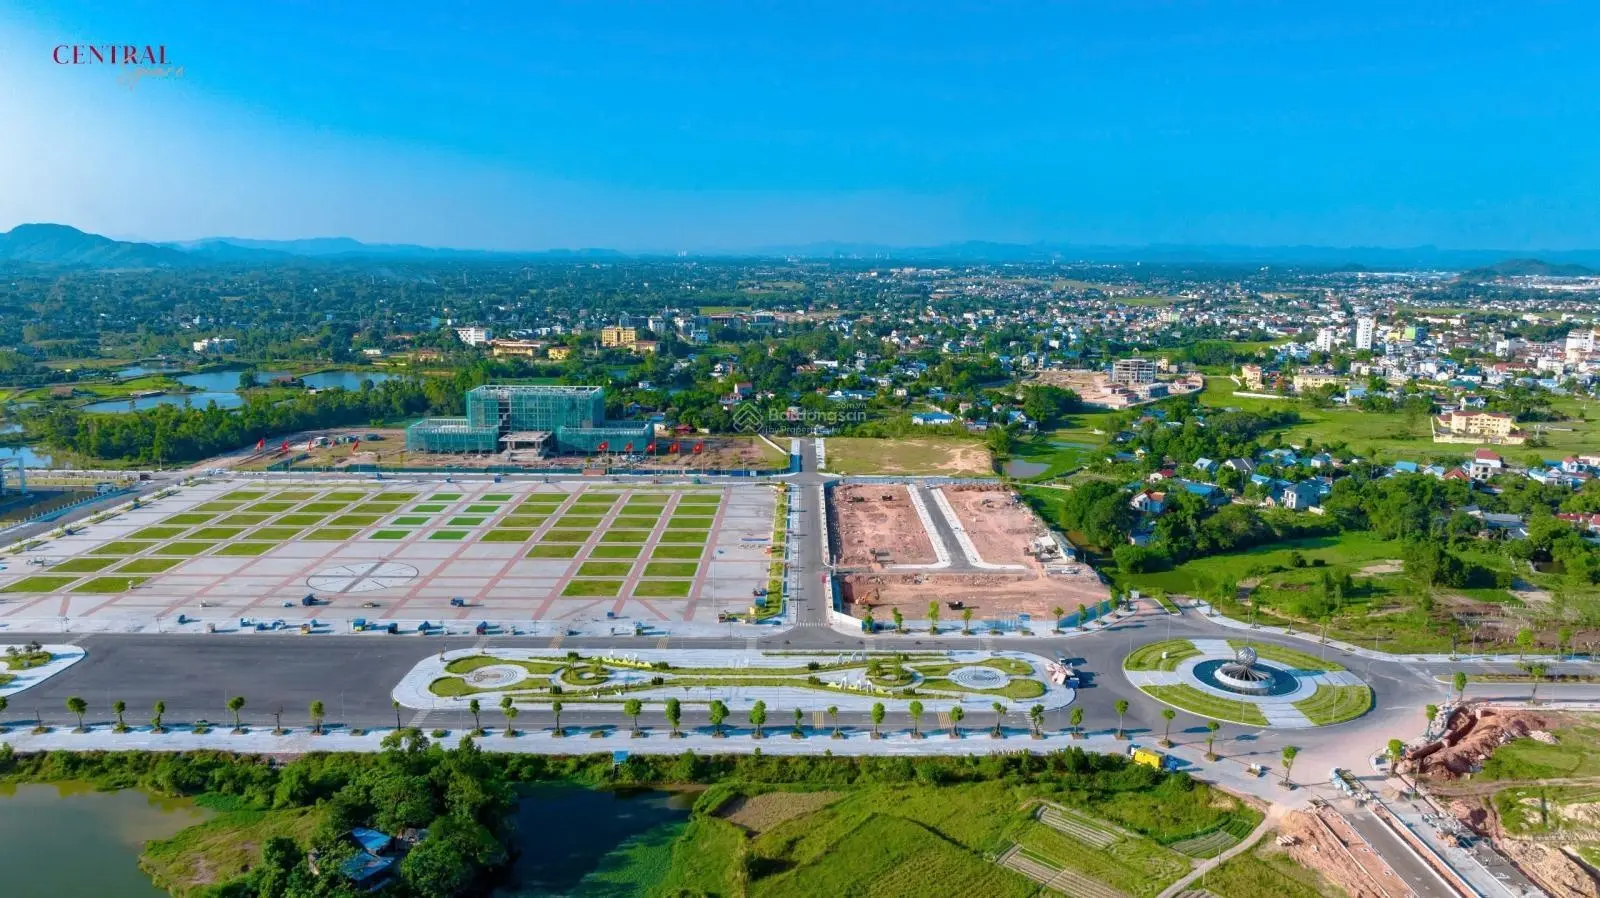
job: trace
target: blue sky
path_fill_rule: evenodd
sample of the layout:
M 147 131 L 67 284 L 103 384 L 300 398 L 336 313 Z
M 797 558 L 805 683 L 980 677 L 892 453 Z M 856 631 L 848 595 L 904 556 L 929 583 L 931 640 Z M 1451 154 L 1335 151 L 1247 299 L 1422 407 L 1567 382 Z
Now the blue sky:
M 365 240 L 513 249 L 599 245 L 634 250 L 725 249 L 828 240 L 921 244 L 961 240 L 1361 245 L 1563 249 L 1600 247 L 1600 10 L 1586 2 L 1456 3 L 1139 2 L 1055 3 L 607 3 L 225 3 L 14 0 L 0 11 L 0 209 L 0 228 L 41 219 L 138 238 L 353 236 Z M 130 90 L 107 67 L 54 65 L 57 43 L 165 44 L 182 78 L 146 79 Z

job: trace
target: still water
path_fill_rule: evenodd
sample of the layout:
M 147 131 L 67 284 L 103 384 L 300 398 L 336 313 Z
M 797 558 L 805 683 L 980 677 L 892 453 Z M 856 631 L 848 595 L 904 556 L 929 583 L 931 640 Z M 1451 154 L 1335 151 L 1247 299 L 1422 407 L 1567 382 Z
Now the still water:
M 0 893 L 17 898 L 45 898 L 49 896 L 95 896 L 99 898 L 161 898 L 167 893 L 155 888 L 138 866 L 138 857 L 146 841 L 167 838 L 186 827 L 203 821 L 209 815 L 186 801 L 158 799 L 137 791 L 97 792 L 85 784 L 0 786 Z
M 53 460 L 50 455 L 41 453 L 28 446 L 18 446 L 16 447 L 0 447 L 0 463 L 5 463 L 8 467 L 14 459 L 20 459 L 24 467 L 31 468 L 47 468 L 52 466 Z
M 181 375 L 175 380 L 200 392 L 176 393 L 127 399 L 106 400 L 84 406 L 85 412 L 114 413 L 149 409 L 164 405 L 181 406 L 187 404 L 194 408 L 204 408 L 214 401 L 219 408 L 236 408 L 243 405 L 243 398 L 238 392 L 240 370 L 227 370 L 196 374 Z M 392 378 L 388 373 L 341 370 L 321 372 L 300 378 L 306 387 L 316 389 L 340 388 L 358 391 L 363 380 L 371 380 L 376 384 Z M 257 371 L 255 375 L 257 383 L 265 385 L 287 373 L 280 371 Z

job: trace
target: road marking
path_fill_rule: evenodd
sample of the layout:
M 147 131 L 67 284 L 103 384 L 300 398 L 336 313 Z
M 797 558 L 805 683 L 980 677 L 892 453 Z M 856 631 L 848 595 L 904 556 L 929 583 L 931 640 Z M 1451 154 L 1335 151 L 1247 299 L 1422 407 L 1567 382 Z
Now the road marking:
M 424 709 L 416 713 L 409 722 L 408 727 L 415 729 L 421 729 L 424 723 L 431 713 L 431 709 Z
M 746 640 L 746 650 L 753 653 L 758 651 L 758 643 L 759 641 L 757 637 L 748 637 Z
M 664 649 L 668 648 L 669 639 L 665 636 L 658 638 L 656 645 L 657 649 Z
M 565 634 L 563 633 L 559 633 L 551 639 L 548 647 L 552 649 L 561 647 Z

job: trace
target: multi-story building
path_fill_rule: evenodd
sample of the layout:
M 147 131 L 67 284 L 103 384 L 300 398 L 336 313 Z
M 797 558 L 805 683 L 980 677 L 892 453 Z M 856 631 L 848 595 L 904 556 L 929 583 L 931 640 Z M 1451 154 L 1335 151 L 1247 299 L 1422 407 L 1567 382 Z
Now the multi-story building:
M 466 417 L 424 419 L 406 428 L 407 451 L 488 453 L 521 448 L 544 454 L 643 453 L 651 441 L 652 427 L 646 422 L 607 421 L 604 417 L 605 407 L 604 388 L 597 386 L 483 385 L 466 393 Z
M 1361 317 L 1356 320 L 1354 342 L 1356 350 L 1372 350 L 1374 343 L 1374 337 L 1376 329 L 1376 320 L 1371 317 Z
M 633 327 L 615 326 L 601 328 L 600 337 L 602 347 L 630 347 L 637 342 L 637 329 Z
M 1335 329 L 1331 327 L 1324 327 L 1319 329 L 1316 336 L 1315 345 L 1316 349 L 1321 352 L 1331 352 L 1335 344 Z
M 1241 378 L 1247 388 L 1253 391 L 1259 391 L 1263 385 L 1263 370 L 1261 366 L 1256 364 L 1245 364 L 1241 366 Z
M 476 326 L 454 328 L 455 334 L 460 341 L 470 346 L 478 346 L 487 343 L 492 337 L 491 331 L 485 328 Z
M 1338 373 L 1310 371 L 1295 374 L 1292 384 L 1294 392 L 1300 393 L 1326 386 L 1343 384 L 1344 378 Z
M 1111 383 L 1131 386 L 1152 383 L 1156 380 L 1156 364 L 1151 360 L 1139 358 L 1114 360 L 1110 377 Z
M 1478 410 L 1456 409 L 1436 419 L 1439 428 L 1448 434 L 1455 436 L 1480 437 L 1503 441 L 1508 441 L 1519 435 L 1513 417 L 1509 414 Z

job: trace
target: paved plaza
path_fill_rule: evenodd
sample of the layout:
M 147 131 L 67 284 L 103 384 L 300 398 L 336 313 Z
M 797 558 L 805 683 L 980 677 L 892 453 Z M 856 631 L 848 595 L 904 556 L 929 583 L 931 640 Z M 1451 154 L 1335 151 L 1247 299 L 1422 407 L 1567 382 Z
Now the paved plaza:
M 636 621 L 644 624 L 716 621 L 720 612 L 749 610 L 754 592 L 769 585 L 778 487 L 770 485 L 667 486 L 580 482 L 331 484 L 314 482 L 265 485 L 225 480 L 199 483 L 64 533 L 50 535 L 0 560 L 0 625 L 19 631 L 32 622 L 71 622 L 85 627 L 136 630 L 187 618 L 343 622 L 356 618 L 379 621 L 456 620 Z M 310 593 L 320 601 L 313 607 L 300 603 Z

